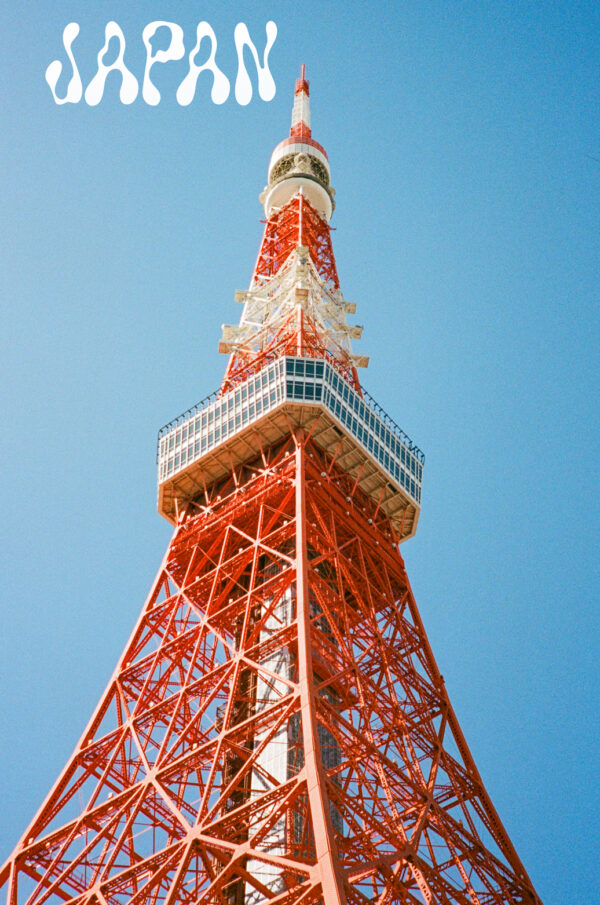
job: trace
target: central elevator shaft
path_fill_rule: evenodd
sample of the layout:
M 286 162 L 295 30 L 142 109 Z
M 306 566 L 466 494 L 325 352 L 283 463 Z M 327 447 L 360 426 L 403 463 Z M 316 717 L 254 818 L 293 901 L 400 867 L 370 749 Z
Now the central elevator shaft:
M 267 793 L 274 783 L 283 784 L 304 769 L 310 770 L 310 760 L 307 768 L 305 752 L 307 744 L 316 748 L 320 766 L 309 785 L 309 794 L 302 810 L 290 811 L 275 822 L 255 847 L 267 856 L 285 856 L 291 848 L 297 851 L 306 840 L 308 809 L 318 812 L 313 843 L 329 861 L 332 887 L 336 888 L 337 882 L 331 863 L 333 831 L 342 832 L 342 817 L 324 795 L 324 771 L 340 766 L 340 749 L 335 737 L 313 718 L 314 706 L 308 698 L 315 693 L 320 681 L 317 664 L 315 668 L 311 626 L 314 622 L 323 633 L 331 635 L 331 629 L 307 585 L 307 565 L 312 551 L 306 544 L 304 501 L 304 463 L 305 449 L 302 438 L 297 438 L 296 467 L 296 517 L 295 550 L 286 545 L 280 552 L 295 557 L 296 581 L 285 589 L 278 599 L 269 598 L 261 606 L 260 649 L 269 648 L 269 642 L 285 628 L 297 621 L 297 645 L 295 650 L 288 645 L 276 646 L 261 659 L 261 672 L 254 686 L 253 713 L 258 716 L 289 693 L 290 682 L 298 682 L 302 701 L 302 711 L 282 722 L 274 733 L 270 727 L 256 730 L 253 741 L 254 751 L 264 746 L 251 773 L 249 798 L 258 799 Z M 252 858 L 245 865 L 248 872 L 275 895 L 285 891 L 285 877 L 282 869 L 268 860 Z M 260 905 L 266 898 L 253 885 L 247 884 L 244 905 Z M 278 572 L 277 564 L 272 562 L 260 568 L 266 580 Z M 321 836 L 316 828 L 319 822 L 321 826 Z

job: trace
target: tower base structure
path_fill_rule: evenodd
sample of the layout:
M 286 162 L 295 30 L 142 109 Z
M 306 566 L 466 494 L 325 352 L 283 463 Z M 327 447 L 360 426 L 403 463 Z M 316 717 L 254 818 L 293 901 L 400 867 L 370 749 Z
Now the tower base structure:
M 301 430 L 233 472 L 202 501 L 184 510 L 140 619 L 103 698 L 66 769 L 0 877 L 9 887 L 9 902 L 115 905 L 126 903 L 284 903 L 398 902 L 531 903 L 539 901 L 487 796 L 457 722 L 427 640 L 387 517 L 376 513 L 376 504 Z

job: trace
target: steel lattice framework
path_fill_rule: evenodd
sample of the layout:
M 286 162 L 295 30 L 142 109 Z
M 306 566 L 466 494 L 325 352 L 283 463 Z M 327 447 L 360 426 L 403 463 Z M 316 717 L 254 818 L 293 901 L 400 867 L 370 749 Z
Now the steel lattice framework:
M 0 874 L 10 905 L 364 905 L 541 903 L 484 788 L 456 718 L 419 616 L 397 544 L 416 530 L 422 455 L 401 432 L 396 434 L 359 392 L 343 312 L 350 309 L 340 295 L 330 241 L 327 217 L 306 201 L 293 173 L 287 177 L 293 197 L 272 213 L 276 230 L 307 212 L 316 226 L 311 234 L 292 232 L 286 255 L 261 254 L 249 293 L 267 285 L 268 294 L 244 298 L 247 317 L 233 337 L 230 364 L 220 396 L 168 425 L 159 440 L 159 480 L 170 502 L 160 509 L 175 525 L 174 533 L 143 611 L 97 709 L 61 776 Z M 286 365 L 288 401 L 279 398 L 264 376 L 265 349 L 294 356 Z M 279 343 L 248 345 L 254 316 L 266 306 L 260 325 L 273 324 Z M 318 400 L 318 361 L 329 363 L 336 398 Z M 295 115 L 307 117 L 308 86 L 303 73 L 296 87 Z M 402 499 L 412 522 L 385 508 L 393 485 L 394 500 Z M 292 121 L 292 140 L 311 141 L 309 123 Z
M 289 203 L 272 215 L 266 223 L 263 237 L 254 272 L 254 284 L 261 284 L 275 275 L 298 245 L 307 247 L 322 279 L 335 289 L 339 289 L 339 280 L 332 245 L 329 225 L 320 216 L 304 195 L 298 194 Z

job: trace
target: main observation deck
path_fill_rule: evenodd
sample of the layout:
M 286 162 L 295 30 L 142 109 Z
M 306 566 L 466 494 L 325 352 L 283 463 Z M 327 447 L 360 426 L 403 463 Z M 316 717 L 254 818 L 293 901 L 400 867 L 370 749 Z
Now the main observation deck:
M 260 445 L 273 444 L 290 433 L 290 426 L 308 428 L 314 442 L 336 458 L 337 465 L 356 480 L 363 491 L 376 500 L 391 520 L 402 541 L 414 535 L 420 509 L 424 454 L 363 388 L 359 391 L 349 384 L 328 359 L 284 356 L 272 362 L 234 389 L 221 395 L 216 391 L 162 428 L 158 438 L 158 511 L 175 524 L 178 508 L 230 473 L 232 468 L 255 457 Z

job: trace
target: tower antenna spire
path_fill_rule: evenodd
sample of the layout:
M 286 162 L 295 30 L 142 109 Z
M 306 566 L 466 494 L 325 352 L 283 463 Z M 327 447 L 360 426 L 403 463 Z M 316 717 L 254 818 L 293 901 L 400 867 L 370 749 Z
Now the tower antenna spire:
M 301 63 L 300 78 L 296 80 L 290 133 L 290 137 L 303 138 L 311 138 L 310 106 L 309 99 L 309 83 L 305 77 L 305 64 Z

